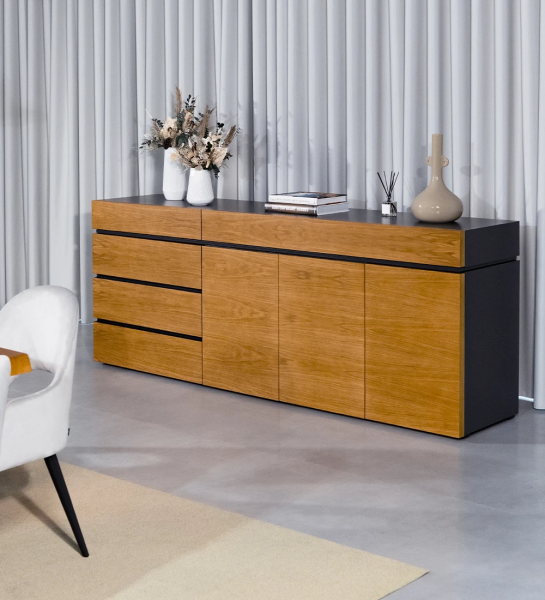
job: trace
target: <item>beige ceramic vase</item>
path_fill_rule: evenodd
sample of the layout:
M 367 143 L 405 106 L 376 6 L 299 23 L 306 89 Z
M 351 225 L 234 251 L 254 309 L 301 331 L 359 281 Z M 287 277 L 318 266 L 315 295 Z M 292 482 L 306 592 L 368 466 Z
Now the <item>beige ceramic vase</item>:
M 414 199 L 411 209 L 416 218 L 424 222 L 445 223 L 454 221 L 461 217 L 463 210 L 463 202 L 445 186 L 442 175 L 442 169 L 449 164 L 449 160 L 442 155 L 443 147 L 443 134 L 432 134 L 432 156 L 427 158 L 427 163 L 432 169 L 431 179 L 427 188 Z

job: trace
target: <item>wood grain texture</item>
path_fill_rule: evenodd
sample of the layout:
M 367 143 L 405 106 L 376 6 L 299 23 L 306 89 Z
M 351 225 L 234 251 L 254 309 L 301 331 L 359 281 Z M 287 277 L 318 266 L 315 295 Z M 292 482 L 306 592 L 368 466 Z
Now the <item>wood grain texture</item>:
M 364 264 L 281 255 L 280 259 L 279 276 L 280 336 L 280 401 L 363 418 L 365 414 L 364 397 Z
M 95 318 L 113 321 L 194 336 L 202 337 L 201 294 L 151 286 L 94 278 L 93 283 L 93 313 Z
M 276 400 L 278 399 L 278 255 L 219 248 L 203 247 L 203 381 L 206 385 Z
M 201 247 L 188 244 L 97 234 L 93 234 L 93 272 L 99 274 L 200 289 L 201 285 Z
M 366 418 L 373 420 L 454 437 L 463 437 L 463 275 L 439 272 L 372 265 L 366 265 Z
M 265 214 L 247 214 L 216 211 L 202 211 L 202 240 L 247 245 L 377 259 L 444 266 L 463 267 L 463 236 L 459 230 L 444 230 L 432 228 L 344 222 L 289 215 Z
M 6 356 L 10 359 L 11 367 L 11 376 L 19 375 L 30 372 L 32 370 L 30 361 L 29 356 L 25 353 L 3 348 L 0 348 L 0 355 Z
M 94 323 L 94 359 L 99 362 L 202 384 L 202 342 L 126 328 L 102 323 Z
M 92 203 L 92 228 L 97 229 L 154 235 L 168 236 L 191 239 L 201 239 L 201 210 L 187 207 L 156 206 L 142 204 L 118 203 L 95 199 Z

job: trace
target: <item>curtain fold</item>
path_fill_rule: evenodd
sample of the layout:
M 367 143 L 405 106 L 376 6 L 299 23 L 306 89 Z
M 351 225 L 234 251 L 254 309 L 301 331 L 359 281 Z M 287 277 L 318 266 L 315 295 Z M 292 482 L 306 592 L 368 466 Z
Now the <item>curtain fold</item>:
M 431 133 L 442 132 L 450 164 L 444 173 L 447 184 L 463 199 L 466 216 L 521 220 L 521 395 L 535 397 L 535 407 L 545 408 L 545 238 L 545 14 L 539 0 L 262 0 L 6 0 L 0 4 L 0 300 L 2 304 L 24 288 L 45 283 L 64 285 L 80 294 L 83 321 L 92 320 L 91 207 L 92 199 L 161 192 L 163 153 L 143 154 L 137 146 L 150 125 L 148 113 L 164 119 L 172 110 L 174 86 L 179 85 L 184 96 L 197 95 L 199 106 L 217 106 L 217 118 L 242 129 L 232 148 L 233 157 L 217 182 L 218 196 L 263 201 L 269 193 L 302 189 L 347 192 L 351 206 L 378 209 L 383 195 L 375 171 L 401 171 L 394 197 L 402 210 L 408 210 L 413 198 L 426 187 L 430 175 L 424 159 L 430 153 Z

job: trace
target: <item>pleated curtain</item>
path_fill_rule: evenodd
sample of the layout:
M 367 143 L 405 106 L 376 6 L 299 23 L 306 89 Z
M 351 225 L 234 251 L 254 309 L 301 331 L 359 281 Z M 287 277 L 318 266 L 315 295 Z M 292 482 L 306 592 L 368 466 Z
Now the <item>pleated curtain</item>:
M 172 113 L 174 85 L 198 97 L 199 105 L 216 105 L 219 120 L 241 127 L 229 164 L 217 182 L 217 196 L 262 201 L 271 193 L 304 189 L 347 193 L 352 207 L 378 209 L 382 196 L 376 171 L 401 171 L 394 196 L 403 210 L 408 210 L 413 198 L 426 187 L 430 175 L 424 159 L 431 151 L 431 133 L 444 133 L 444 153 L 451 161 L 444 173 L 446 183 L 464 202 L 466 216 L 521 220 L 521 395 L 535 397 L 535 406 L 545 409 L 545 7 L 537 0 L 162 0 L 4 0 L 0 5 L 0 207 L 0 299 L 2 303 L 26 287 L 47 283 L 63 285 L 80 294 L 83 321 L 91 321 L 91 199 L 161 192 L 163 153 L 142 154 L 137 145 L 150 124 L 146 111 L 162 119 Z

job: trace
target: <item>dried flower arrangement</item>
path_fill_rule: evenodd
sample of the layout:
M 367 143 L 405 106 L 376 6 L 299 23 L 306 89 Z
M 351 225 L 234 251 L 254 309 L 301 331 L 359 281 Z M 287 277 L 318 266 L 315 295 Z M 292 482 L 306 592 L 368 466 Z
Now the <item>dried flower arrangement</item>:
M 196 98 L 190 94 L 183 102 L 180 90 L 176 86 L 176 97 L 175 116 L 167 118 L 164 122 L 156 118 L 151 117 L 152 125 L 150 132 L 144 136 L 140 148 L 149 150 L 173 148 L 172 160 L 181 162 L 183 166 L 200 170 L 212 170 L 217 178 L 221 167 L 232 155 L 228 152 L 228 147 L 239 131 L 236 126 L 232 126 L 226 133 L 224 123 L 218 122 L 214 129 L 210 129 L 210 119 L 215 108 L 210 109 L 207 105 L 203 113 L 196 114 Z

